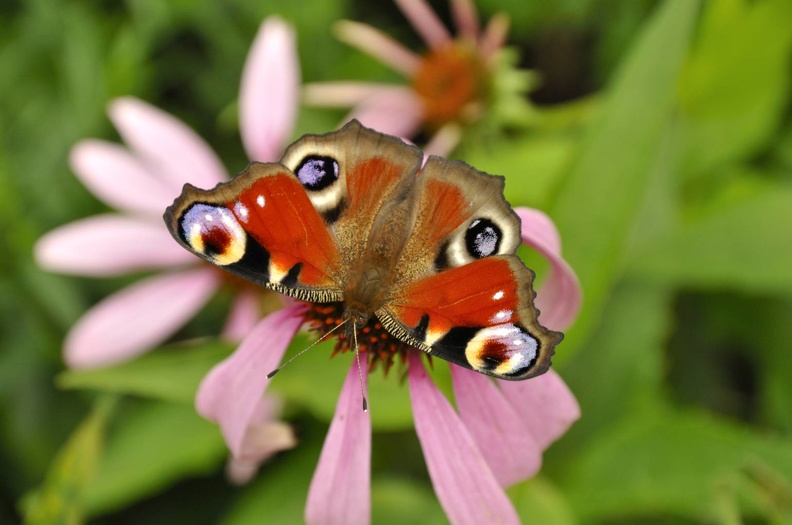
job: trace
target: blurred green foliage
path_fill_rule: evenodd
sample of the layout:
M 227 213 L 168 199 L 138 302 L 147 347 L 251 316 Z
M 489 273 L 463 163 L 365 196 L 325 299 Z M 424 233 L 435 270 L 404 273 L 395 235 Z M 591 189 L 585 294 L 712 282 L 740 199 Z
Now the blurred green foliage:
M 789 105 L 792 52 L 792 3 L 787 0 L 568 0 L 553 2 L 478 0 L 484 15 L 507 10 L 514 21 L 509 41 L 542 79 L 536 125 L 526 133 L 469 142 L 454 155 L 481 169 L 507 176 L 507 196 L 513 205 L 531 205 L 548 211 L 560 227 L 566 257 L 581 278 L 585 297 L 583 312 L 556 355 L 557 368 L 581 402 L 583 418 L 547 452 L 541 476 L 508 490 L 525 523 L 789 523 L 792 519 L 792 239 L 792 122 Z M 217 428 L 193 413 L 192 396 L 203 374 L 232 349 L 212 340 L 173 345 L 116 368 L 86 372 L 64 371 L 60 355 L 64 333 L 89 306 L 130 280 L 73 278 L 45 273 L 34 265 L 31 253 L 37 237 L 56 226 L 106 209 L 69 173 L 68 148 L 85 137 L 116 138 L 104 113 L 107 101 L 122 94 L 144 98 L 183 119 L 208 140 L 233 172 L 245 165 L 235 115 L 238 80 L 246 53 L 261 19 L 277 12 L 296 26 L 304 80 L 393 79 L 393 73 L 332 39 L 332 22 L 343 17 L 374 23 L 416 47 L 419 41 L 393 5 L 376 9 L 362 0 L 253 1 L 148 0 L 59 2 L 46 0 L 15 0 L 0 5 L 0 297 L 0 523 L 77 523 L 85 516 L 93 523 L 299 523 L 308 487 L 346 366 L 342 359 L 326 360 L 327 347 L 297 361 L 272 386 L 287 401 L 286 417 L 296 425 L 300 446 L 275 458 L 248 487 L 232 488 L 222 475 L 226 450 Z M 396 367 L 386 379 L 372 374 L 370 395 L 374 426 L 374 523 L 442 523 L 445 519 L 432 493 L 411 424 L 409 404 Z M 333 129 L 341 113 L 304 109 L 295 135 Z M 178 338 L 211 335 L 213 305 Z M 438 381 L 447 385 L 447 370 L 436 362 Z M 439 13 L 448 16 L 446 2 L 432 1 Z M 298 337 L 292 351 L 306 346 Z

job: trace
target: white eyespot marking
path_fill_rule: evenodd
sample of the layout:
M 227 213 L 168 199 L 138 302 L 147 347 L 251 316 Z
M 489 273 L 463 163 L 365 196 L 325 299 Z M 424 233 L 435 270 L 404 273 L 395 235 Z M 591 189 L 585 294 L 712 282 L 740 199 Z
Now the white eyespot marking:
M 505 296 L 505 292 L 502 290 L 498 290 L 492 297 L 492 299 L 498 301 L 496 300 L 500 300 Z
M 260 194 L 260 195 L 257 196 L 256 201 L 257 205 L 260 207 L 264 207 L 265 205 L 265 200 L 264 196 Z
M 466 359 L 473 369 L 485 373 L 493 373 L 499 375 L 511 375 L 518 374 L 530 368 L 533 364 L 537 356 L 538 342 L 521 328 L 514 324 L 502 324 L 481 329 L 476 334 L 467 344 L 465 351 Z
M 494 314 L 490 320 L 491 323 L 505 323 L 509 321 L 513 313 L 513 310 L 503 309 Z
M 234 205 L 234 211 L 235 215 L 239 217 L 243 222 L 247 223 L 249 219 L 249 210 L 242 202 L 238 201 Z
M 181 217 L 181 227 L 184 238 L 193 251 L 220 266 L 225 266 L 239 261 L 244 256 L 246 244 L 246 233 L 231 211 L 225 207 L 199 203 L 192 205 Z

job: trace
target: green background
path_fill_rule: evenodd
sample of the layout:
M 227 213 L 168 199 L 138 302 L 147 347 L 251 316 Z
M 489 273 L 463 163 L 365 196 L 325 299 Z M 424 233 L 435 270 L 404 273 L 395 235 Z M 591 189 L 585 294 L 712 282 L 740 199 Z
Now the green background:
M 581 315 L 557 353 L 556 368 L 580 401 L 583 417 L 546 454 L 541 475 L 508 490 L 524 523 L 789 523 L 792 519 L 792 125 L 789 102 L 792 67 L 792 2 L 788 0 L 478 0 L 483 17 L 506 10 L 513 20 L 509 43 L 541 81 L 531 95 L 537 113 L 530 128 L 468 141 L 452 155 L 485 171 L 506 175 L 509 202 L 547 210 L 561 230 L 565 256 L 581 279 L 585 298 Z M 165 348 L 112 370 L 65 372 L 60 349 L 65 332 L 89 306 L 138 277 L 93 279 L 55 275 L 37 268 L 31 256 L 36 238 L 61 224 L 107 210 L 71 174 L 66 158 L 71 145 L 88 136 L 119 140 L 104 112 L 109 99 L 132 94 L 171 112 L 198 130 L 234 173 L 247 163 L 237 134 L 236 100 L 242 64 L 261 20 L 278 13 L 295 26 L 304 80 L 399 80 L 394 72 L 333 39 L 332 23 L 342 17 L 374 24 L 416 50 L 423 46 L 394 5 L 361 0 L 227 1 L 154 0 L 100 1 L 5 0 L 0 5 L 0 422 L 0 523 L 128 523 L 300 523 L 308 485 L 348 362 L 315 349 L 278 376 L 272 387 L 287 399 L 286 417 L 295 425 L 301 444 L 271 461 L 247 487 L 232 487 L 222 474 L 227 453 L 217 428 L 194 414 L 192 398 L 203 373 L 233 349 L 209 339 Z M 373 509 L 375 523 L 442 523 L 445 519 L 432 491 L 412 426 L 408 394 L 396 376 L 370 376 L 374 426 Z M 218 334 L 229 297 L 220 296 L 174 339 Z M 333 129 L 343 113 L 303 108 L 295 135 Z M 439 14 L 449 22 L 447 3 L 432 1 Z M 448 381 L 442 365 L 437 366 L 439 383 Z M 292 350 L 308 344 L 299 337 Z

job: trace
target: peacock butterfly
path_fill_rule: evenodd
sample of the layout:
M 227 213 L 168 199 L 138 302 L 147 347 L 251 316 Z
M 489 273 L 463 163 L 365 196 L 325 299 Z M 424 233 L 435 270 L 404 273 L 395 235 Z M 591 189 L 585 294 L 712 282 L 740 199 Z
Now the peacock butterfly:
M 422 151 L 395 137 L 381 134 L 352 121 L 340 130 L 322 135 L 305 135 L 287 148 L 279 163 L 252 163 L 232 180 L 207 191 L 187 184 L 163 217 L 173 237 L 192 253 L 243 278 L 294 298 L 313 303 L 336 303 L 351 335 L 374 319 L 396 340 L 463 367 L 501 379 L 523 380 L 547 371 L 555 346 L 564 337 L 539 325 L 532 286 L 534 275 L 515 254 L 521 242 L 519 218 L 503 197 L 504 178 L 485 174 L 463 163 L 432 156 L 422 165 Z

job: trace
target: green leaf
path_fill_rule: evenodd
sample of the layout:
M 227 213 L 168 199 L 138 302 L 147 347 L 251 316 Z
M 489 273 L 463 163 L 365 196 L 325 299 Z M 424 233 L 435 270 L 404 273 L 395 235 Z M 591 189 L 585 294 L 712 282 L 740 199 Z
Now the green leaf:
M 579 401 L 583 417 L 573 425 L 568 434 L 549 450 L 550 457 L 559 459 L 567 470 L 574 470 L 576 454 L 606 428 L 619 424 L 625 419 L 661 401 L 662 390 L 664 347 L 672 323 L 671 312 L 672 295 L 666 288 L 629 280 L 616 288 L 607 305 L 602 321 L 590 340 L 583 347 L 576 357 L 563 368 L 563 377 Z
M 679 132 L 684 145 L 686 171 L 693 176 L 750 156 L 761 150 L 781 122 L 789 99 L 790 78 L 788 66 L 792 53 L 792 4 L 787 0 L 717 0 L 709 2 L 703 16 L 698 38 L 689 61 L 684 68 L 680 83 L 680 101 L 682 116 Z
M 54 460 L 41 487 L 28 494 L 22 502 L 22 509 L 28 525 L 77 525 L 84 521 L 84 501 L 86 490 L 94 477 L 98 461 L 102 451 L 107 423 L 114 410 L 116 403 L 115 399 L 110 397 L 102 397 L 97 400 L 92 411 L 76 430 Z
M 775 187 L 756 194 L 752 193 L 738 202 L 733 203 L 690 224 L 683 225 L 657 240 L 634 260 L 633 269 L 640 276 L 679 285 L 717 289 L 739 289 L 771 294 L 792 293 L 792 238 L 789 234 L 789 226 L 792 222 L 792 189 Z
M 231 348 L 229 344 L 213 340 L 181 345 L 153 351 L 135 360 L 113 367 L 85 370 L 68 370 L 58 376 L 58 385 L 63 388 L 78 388 L 130 394 L 184 403 L 192 405 L 196 391 L 203 377 L 211 368 L 229 355 Z
M 507 199 L 513 206 L 522 205 L 529 205 L 533 207 L 546 207 L 550 195 L 557 185 L 561 176 L 571 160 L 574 144 L 571 139 L 561 137 L 543 136 L 524 136 L 516 138 L 500 140 L 496 142 L 491 142 L 466 150 L 464 160 L 471 165 L 487 173 L 506 176 L 505 192 Z
M 399 525 L 407 523 L 436 524 L 444 524 L 448 523 L 447 519 L 430 485 L 417 483 L 413 480 L 390 477 L 379 477 L 372 480 L 372 523 L 384 525 Z
M 624 424 L 604 431 L 596 442 L 590 443 L 584 456 L 577 461 L 571 481 L 565 487 L 579 517 L 584 520 L 645 515 L 648 511 L 655 515 L 685 515 L 696 518 L 717 512 L 719 492 L 724 487 L 740 490 L 744 498 L 751 495 L 744 490 L 746 485 L 753 485 L 754 490 L 763 491 L 764 479 L 786 480 L 787 487 L 792 473 L 792 444 L 787 440 L 769 438 L 708 414 L 696 412 L 673 413 L 667 410 L 648 410 L 637 413 Z M 754 497 L 749 510 L 770 514 L 775 512 L 771 493 L 766 493 L 765 503 Z
M 546 525 L 571 525 L 577 522 L 571 506 L 562 491 L 545 478 L 540 476 L 509 488 L 508 493 L 519 515 L 525 523 L 534 523 Z
M 562 235 L 565 256 L 579 276 L 584 292 L 584 311 L 565 342 L 565 352 L 559 352 L 559 358 L 569 358 L 569 350 L 580 343 L 596 323 L 607 295 L 616 278 L 632 223 L 645 196 L 651 173 L 661 151 L 670 118 L 674 111 L 676 83 L 687 49 L 700 2 L 689 0 L 667 0 L 655 13 L 616 76 L 604 102 L 600 118 L 591 128 L 580 155 L 563 184 L 551 211 Z
M 105 451 L 102 456 L 96 476 L 86 488 L 85 495 L 86 506 L 91 514 L 113 510 L 167 487 L 182 478 L 212 472 L 228 455 L 227 448 L 216 425 L 200 417 L 192 406 L 171 403 L 147 402 L 120 414 L 108 437 Z
M 243 494 L 233 505 L 226 518 L 222 521 L 222 525 L 259 525 L 263 523 L 303 523 L 303 516 L 309 485 L 316 466 L 327 427 L 313 424 L 307 427 L 303 427 L 299 446 L 278 456 L 274 461 L 263 468 L 257 478 L 245 489 Z M 346 490 L 343 486 L 338 490 Z

